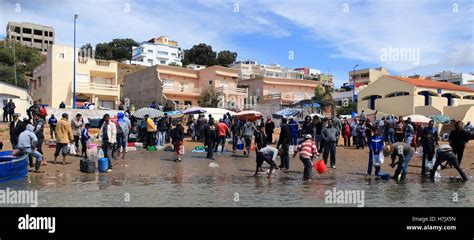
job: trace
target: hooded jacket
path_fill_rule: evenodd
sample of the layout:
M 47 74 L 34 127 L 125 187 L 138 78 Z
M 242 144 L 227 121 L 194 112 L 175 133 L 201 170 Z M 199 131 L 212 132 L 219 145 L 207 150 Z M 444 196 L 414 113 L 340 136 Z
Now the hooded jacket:
M 32 125 L 28 124 L 26 127 L 26 130 L 21 133 L 19 137 L 18 147 L 20 150 L 23 149 L 33 148 L 36 146 L 38 139 L 35 134 L 34 132 L 34 128 Z

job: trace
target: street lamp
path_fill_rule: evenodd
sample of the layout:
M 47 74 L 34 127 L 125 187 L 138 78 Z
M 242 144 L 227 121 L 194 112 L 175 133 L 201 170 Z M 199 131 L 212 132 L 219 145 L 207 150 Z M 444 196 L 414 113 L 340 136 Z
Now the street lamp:
M 74 17 L 74 60 L 73 67 L 74 65 L 73 76 L 73 109 L 76 109 L 76 21 L 78 17 L 78 14 L 75 14 Z
M 355 90 L 356 86 L 355 75 L 355 71 L 356 67 L 360 66 L 357 63 L 355 66 L 354 64 L 353 71 L 352 79 L 353 81 L 353 88 L 352 105 L 353 111 L 352 116 L 353 114 L 352 118 L 353 116 L 354 118 L 357 113 L 357 111 L 355 103 L 356 102 L 355 97 Z

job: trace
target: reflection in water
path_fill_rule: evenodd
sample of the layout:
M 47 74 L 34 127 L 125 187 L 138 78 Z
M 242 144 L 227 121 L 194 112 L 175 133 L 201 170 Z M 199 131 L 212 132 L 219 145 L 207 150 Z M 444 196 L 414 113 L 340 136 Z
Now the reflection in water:
M 339 190 L 365 190 L 365 206 L 420 206 L 424 207 L 437 206 L 472 206 L 474 193 L 473 185 L 469 182 L 464 184 L 456 179 L 444 177 L 434 183 L 416 176 L 410 176 L 405 183 L 398 184 L 392 180 L 381 180 L 369 179 L 357 174 L 342 174 L 332 173 L 325 175 L 317 175 L 312 182 L 304 182 L 301 178 L 301 172 L 277 172 L 273 178 L 269 179 L 262 173 L 260 177 L 253 177 L 253 171 L 235 171 L 231 173 L 227 172 L 222 169 L 214 169 L 204 174 L 184 164 L 175 164 L 166 169 L 167 174 L 143 175 L 120 172 L 109 174 L 102 173 L 73 175 L 61 172 L 41 174 L 29 174 L 28 178 L 0 184 L 0 189 L 10 188 L 19 190 L 28 189 L 39 190 L 40 206 L 199 206 L 262 206 L 266 207 L 307 206 L 317 206 L 332 207 L 324 202 L 325 192 L 335 187 Z M 130 202 L 124 202 L 124 193 L 130 193 Z M 453 202 L 453 193 L 458 197 L 458 202 Z M 234 201 L 237 193 L 240 201 Z

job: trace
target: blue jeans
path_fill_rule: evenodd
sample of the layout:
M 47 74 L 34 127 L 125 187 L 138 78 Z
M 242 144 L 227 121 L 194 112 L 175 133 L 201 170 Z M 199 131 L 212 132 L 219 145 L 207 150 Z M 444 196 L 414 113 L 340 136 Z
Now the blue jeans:
M 117 136 L 117 144 L 119 148 L 122 147 L 124 152 L 128 144 L 128 137 L 123 134 L 125 133 L 118 133 Z
M 42 159 L 42 154 L 37 151 L 31 148 L 27 148 L 23 149 L 20 149 L 21 154 L 22 153 L 26 153 L 30 156 L 32 156 L 36 158 L 35 170 L 38 171 L 40 168 L 41 163 Z
M 232 138 L 233 148 L 234 152 L 236 149 L 237 143 L 238 145 L 239 137 L 237 135 L 233 135 Z
M 370 175 L 371 175 L 372 171 L 373 161 L 373 152 L 370 148 L 369 155 L 368 169 L 367 174 Z M 381 167 L 379 166 L 374 166 L 375 168 L 375 175 L 378 176 L 380 172 Z
M 158 134 L 158 141 L 157 145 L 162 146 L 164 146 L 166 138 L 166 136 L 167 132 L 165 131 L 159 131 Z
M 393 128 L 389 128 L 388 133 L 388 142 L 390 143 L 394 143 L 395 141 L 395 132 Z
M 413 140 L 413 136 L 405 136 L 405 143 L 409 144 L 411 146 Z
M 298 145 L 298 135 L 296 134 L 292 134 L 291 137 L 292 144 L 290 145 Z

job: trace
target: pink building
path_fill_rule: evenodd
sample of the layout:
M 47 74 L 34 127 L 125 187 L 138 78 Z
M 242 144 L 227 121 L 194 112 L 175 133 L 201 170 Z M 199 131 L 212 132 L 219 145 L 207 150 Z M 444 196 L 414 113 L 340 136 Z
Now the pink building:
M 309 80 L 296 79 L 280 78 L 260 77 L 246 80 L 241 80 L 238 84 L 248 88 L 250 98 L 254 96 L 258 98 L 258 103 L 267 104 L 271 104 L 290 105 L 305 99 L 311 99 L 314 95 L 315 87 L 321 86 L 321 82 Z
M 207 89 L 213 89 L 221 94 L 220 99 L 219 107 L 229 109 L 243 109 L 244 101 L 248 94 L 246 88 L 237 88 L 238 74 L 238 70 L 230 68 L 218 66 L 213 66 L 198 70 L 170 66 L 156 65 L 125 76 L 124 83 L 124 97 L 129 98 L 131 102 L 138 107 L 149 106 L 153 100 L 158 104 L 167 104 L 177 110 L 182 109 L 188 106 L 200 106 L 199 98 L 202 92 Z

